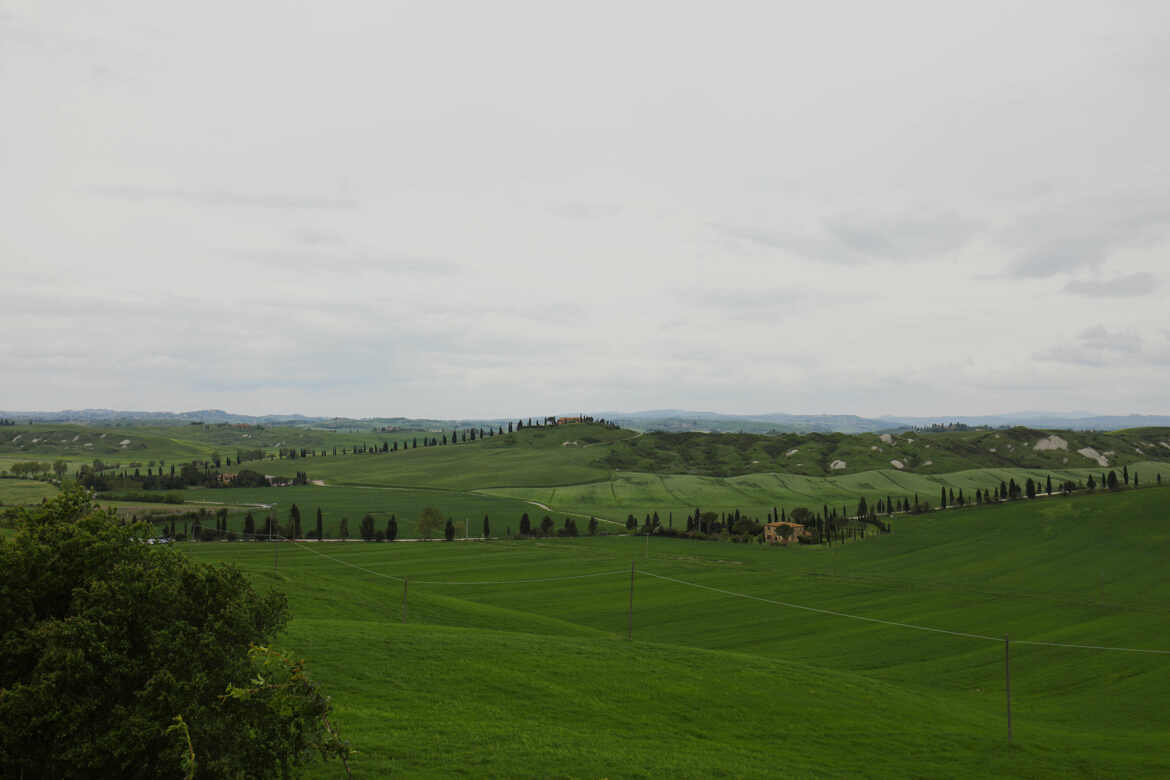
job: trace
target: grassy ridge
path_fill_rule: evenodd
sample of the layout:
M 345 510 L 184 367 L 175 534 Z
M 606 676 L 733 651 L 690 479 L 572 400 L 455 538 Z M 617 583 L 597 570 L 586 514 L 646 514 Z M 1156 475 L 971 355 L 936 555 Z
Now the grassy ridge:
M 413 449 L 403 452 L 351 456 L 344 458 L 321 458 L 262 464 L 268 472 L 286 475 L 300 469 L 309 471 L 312 477 L 333 484 L 422 487 L 461 490 L 505 486 L 524 486 L 587 482 L 610 477 L 610 470 L 596 463 L 599 454 L 613 441 L 632 436 L 630 432 L 597 425 L 568 425 L 548 428 L 533 428 L 472 443 Z
M 396 770 L 419 774 L 473 773 L 632 776 L 736 774 L 1101 776 L 1164 776 L 1170 769 L 1164 749 L 1170 715 L 1162 705 L 1170 691 L 1167 657 L 1017 645 L 1012 649 L 1016 745 L 1002 741 L 1002 644 L 795 610 L 639 575 L 635 585 L 634 644 L 623 643 L 631 561 L 641 570 L 728 591 L 864 616 L 999 637 L 1168 649 L 1170 578 L 1164 567 L 1170 548 L 1164 521 L 1170 490 L 1148 490 L 1039 501 L 902 518 L 894 534 L 829 548 L 768 549 L 755 545 L 712 544 L 618 538 L 472 544 L 282 546 L 279 572 L 273 572 L 273 551 L 262 545 L 189 545 L 200 560 L 235 560 L 261 582 L 288 590 L 295 618 L 284 641 L 308 657 L 314 674 L 336 695 L 342 727 L 358 742 L 360 777 Z M 411 577 L 408 623 L 401 620 L 402 575 Z
M 607 482 L 539 488 L 501 488 L 480 491 L 488 495 L 531 499 L 547 505 L 556 511 L 589 514 L 620 519 L 630 512 L 640 519 L 647 513 L 658 512 L 664 523 L 672 512 L 679 528 L 684 526 L 686 516 L 698 507 L 705 511 L 725 512 L 739 509 L 751 515 L 762 517 L 775 506 L 790 510 L 798 505 L 818 509 L 824 504 L 839 508 L 844 504 L 852 514 L 861 496 L 874 503 L 878 498 L 912 499 L 916 493 L 922 500 L 938 506 L 941 488 L 963 492 L 972 501 L 976 488 L 990 490 L 1013 479 L 1021 486 L 1030 477 L 1042 485 L 1049 476 L 1056 486 L 1065 479 L 1083 482 L 1091 475 L 1099 480 L 1102 469 L 1065 469 L 1055 470 L 996 468 L 978 469 L 935 475 L 913 474 L 890 469 L 831 477 L 786 474 L 753 474 L 729 478 L 620 472 Z M 1170 464 L 1158 462 L 1133 463 L 1129 471 L 1138 473 L 1144 485 L 1154 484 L 1159 473 L 1166 484 L 1170 484 Z
M 98 457 L 108 464 L 117 463 L 123 465 L 133 462 L 164 461 L 169 464 L 209 458 L 215 453 L 235 459 L 237 450 L 261 449 L 273 453 L 279 448 L 351 448 L 357 445 L 373 445 L 423 436 L 421 431 L 398 431 L 389 433 L 338 431 L 286 426 L 184 425 L 128 426 L 122 427 L 37 423 L 0 428 L 0 461 L 63 459 L 73 463 L 87 463 Z

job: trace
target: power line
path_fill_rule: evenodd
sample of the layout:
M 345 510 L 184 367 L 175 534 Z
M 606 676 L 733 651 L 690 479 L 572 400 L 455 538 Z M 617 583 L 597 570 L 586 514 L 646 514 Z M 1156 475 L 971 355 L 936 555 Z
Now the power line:
M 721 594 L 800 610 L 916 630 L 998 642 L 1002 642 L 1004 638 L 974 633 L 955 631 L 857 615 L 749 595 L 682 580 L 642 570 L 641 574 L 676 583 Z M 1170 650 L 1146 649 L 1047 642 L 1036 640 L 1013 640 L 1015 644 L 1109 651 L 1170 655 Z
M 643 570 L 641 574 L 673 582 L 730 596 L 767 603 L 779 606 L 876 623 L 918 630 L 1000 642 L 1002 638 L 979 634 L 953 631 L 949 630 L 862 616 L 775 600 L 735 592 L 691 582 L 653 573 Z
M 729 596 L 783 607 L 884 625 L 921 631 L 996 642 L 1002 642 L 1004 638 L 969 632 L 964 632 L 858 615 L 750 595 L 683 580 L 643 570 L 637 573 L 667 581 Z M 509 580 L 457 581 L 437 581 L 415 580 L 415 584 L 446 586 L 477 586 L 523 584 L 576 580 L 625 574 L 623 569 L 577 575 Z M 1020 645 L 1162 655 L 1170 655 L 1170 650 L 1121 647 L 1012 639 L 1013 643 Z M 370 569 L 329 555 L 317 549 L 313 543 L 303 542 L 281 536 L 275 537 L 307 549 L 315 555 L 368 574 L 402 583 L 404 578 Z M 267 538 L 254 533 L 254 537 Z

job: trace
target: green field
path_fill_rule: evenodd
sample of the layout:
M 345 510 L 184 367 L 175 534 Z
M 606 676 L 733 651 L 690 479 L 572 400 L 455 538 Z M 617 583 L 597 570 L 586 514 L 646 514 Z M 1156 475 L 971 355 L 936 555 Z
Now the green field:
M 266 428 L 211 425 L 108 428 L 40 425 L 14 426 L 0 435 L 0 469 L 24 457 L 49 462 L 59 456 L 81 465 L 76 448 L 97 442 L 125 469 L 234 455 L 238 446 L 263 450 L 266 458 L 223 467 L 227 470 L 245 468 L 290 478 L 303 471 L 318 485 L 263 489 L 189 489 L 183 492 L 191 510 L 229 508 L 229 529 L 241 531 L 245 513 L 273 512 L 283 525 L 294 502 L 301 509 L 305 529 L 313 527 L 316 508 L 322 508 L 326 536 L 336 535 L 339 521 L 348 517 L 351 536 L 362 515 L 372 513 L 379 528 L 394 514 L 402 537 L 415 536 L 414 519 L 424 506 L 433 506 L 455 521 L 460 533 L 481 534 L 483 514 L 490 516 L 495 536 L 517 529 L 524 512 L 537 522 L 548 512 L 559 526 L 567 514 L 622 524 L 629 513 L 640 519 L 656 511 L 663 523 L 680 529 L 695 508 L 722 513 L 736 510 L 761 519 L 774 508 L 790 510 L 798 506 L 852 513 L 859 499 L 914 499 L 937 506 L 942 488 L 971 497 L 976 489 L 988 490 L 1014 479 L 1016 483 L 1097 479 L 1122 465 L 1147 484 L 1170 479 L 1170 429 L 1137 429 L 1105 433 L 1061 431 L 1056 449 L 1036 448 L 1050 433 L 1025 429 L 844 435 L 640 434 L 599 424 L 530 428 L 473 442 L 354 454 L 353 446 L 412 440 L 419 432 L 384 434 L 341 432 L 292 427 Z M 317 453 L 308 457 L 276 458 L 277 449 L 295 445 Z M 1091 465 L 1085 447 L 1107 455 L 1110 466 Z
M 45 483 L 30 480 L 14 479 L 0 479 L 0 506 L 16 506 L 38 504 L 45 498 L 51 498 L 59 492 L 54 486 Z
M 294 618 L 282 642 L 308 658 L 310 669 L 335 698 L 339 722 L 360 752 L 354 766 L 356 776 L 479 774 L 581 776 L 838 775 L 959 776 L 1165 776 L 1170 770 L 1167 746 L 1170 656 L 1016 644 L 1012 648 L 1014 743 L 1005 741 L 1002 642 L 912 629 L 797 609 L 731 594 L 994 638 L 1170 650 L 1168 490 L 1153 489 L 1061 498 L 900 518 L 893 533 L 840 546 L 783 548 L 626 537 L 395 545 L 183 545 L 197 560 L 234 562 L 253 574 L 258 585 L 288 591 Z M 634 643 L 625 642 L 631 562 L 639 567 L 634 592 Z M 407 621 L 402 621 L 402 576 L 410 579 Z
M 304 531 L 314 528 L 316 508 L 320 508 L 326 537 L 336 537 L 341 518 L 347 518 L 351 536 L 357 536 L 358 524 L 363 515 L 370 513 L 375 519 L 377 528 L 384 529 L 391 515 L 395 516 L 401 537 L 416 537 L 415 521 L 424 507 L 432 506 L 454 521 L 460 537 L 469 524 L 471 536 L 481 536 L 484 514 L 489 517 L 493 535 L 504 536 L 510 526 L 513 533 L 518 532 L 520 515 L 528 513 L 538 521 L 546 512 L 520 499 L 472 494 L 457 491 L 309 485 L 274 488 L 189 489 L 183 492 L 186 509 L 203 507 L 213 512 L 223 506 L 229 507 L 229 529 L 240 531 L 244 513 L 251 511 L 259 523 L 270 510 L 284 526 L 294 503 L 301 511 Z
M 705 511 L 729 512 L 737 508 L 752 516 L 763 517 L 774 507 L 790 510 L 798 505 L 818 510 L 823 504 L 839 508 L 845 505 L 851 515 L 862 496 L 872 503 L 879 498 L 911 499 L 915 496 L 937 507 L 942 487 L 957 492 L 963 490 L 967 499 L 972 501 L 976 488 L 990 490 L 1013 479 L 1022 486 L 1029 477 L 1043 486 L 1050 476 L 1056 488 L 1062 480 L 1085 481 L 1091 475 L 1100 479 L 1101 469 L 1051 470 L 1012 468 L 977 469 L 937 475 L 912 474 L 890 469 L 833 477 L 769 473 L 726 478 L 620 472 L 607 481 L 578 485 L 564 485 L 542 488 L 505 488 L 482 490 L 483 494 L 535 500 L 557 511 L 620 519 L 630 512 L 640 519 L 647 513 L 658 512 L 664 523 L 670 513 L 680 522 L 697 507 Z M 1155 483 L 1158 475 L 1170 485 L 1170 463 L 1142 462 L 1128 467 L 1147 484 Z
M 281 448 L 337 449 L 379 445 L 383 442 L 403 442 L 410 438 L 423 436 L 425 432 L 405 430 L 388 433 L 340 431 L 284 426 L 187 425 L 125 426 L 118 427 L 65 424 L 34 423 L 0 428 L 0 469 L 7 468 L 12 462 L 33 460 L 50 461 L 62 459 L 76 465 L 99 459 L 109 465 L 133 468 L 135 463 L 143 467 L 161 462 L 168 464 L 210 459 L 217 454 L 235 461 L 237 452 L 260 449 L 267 453 L 274 453 Z

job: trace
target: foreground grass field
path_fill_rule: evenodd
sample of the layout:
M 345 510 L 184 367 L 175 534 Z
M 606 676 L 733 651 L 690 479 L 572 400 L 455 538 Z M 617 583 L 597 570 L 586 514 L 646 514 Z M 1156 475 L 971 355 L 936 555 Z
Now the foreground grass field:
M 1164 776 L 1168 775 L 1170 655 L 1026 645 L 1017 640 L 1170 650 L 1168 490 L 1149 489 L 901 518 L 894 533 L 838 547 L 792 548 L 628 538 L 425 544 L 184 545 L 197 560 L 235 562 L 260 585 L 288 592 L 294 618 L 282 641 L 309 660 L 309 669 L 335 697 L 340 725 L 359 749 L 356 776 L 480 774 L 625 777 L 738 775 L 1059 776 Z M 1003 704 L 1003 635 L 1011 635 L 1015 741 L 1007 744 Z M 778 602 L 986 637 L 990 639 L 919 630 L 782 606 Z M 636 564 L 632 643 L 625 640 L 631 564 Z M 409 578 L 407 611 L 403 622 L 403 577 Z

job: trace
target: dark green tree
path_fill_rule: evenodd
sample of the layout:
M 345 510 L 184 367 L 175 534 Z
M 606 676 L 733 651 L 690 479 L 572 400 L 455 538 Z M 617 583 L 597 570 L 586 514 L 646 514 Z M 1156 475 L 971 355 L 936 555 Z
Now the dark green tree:
M 33 512 L 19 509 L 17 536 L 0 539 L 0 653 L 0 777 L 148 777 L 284 777 L 319 754 L 344 758 L 349 751 L 328 725 L 329 701 L 305 676 L 303 666 L 282 655 L 250 650 L 271 643 L 288 619 L 285 596 L 268 590 L 259 594 L 237 567 L 200 564 L 169 546 L 141 544 L 147 527 L 124 523 L 112 512 L 98 509 L 84 492 L 66 492 Z
M 362 518 L 359 525 L 359 533 L 362 538 L 367 541 L 372 541 L 375 536 L 375 521 L 372 514 L 366 513 Z
M 342 517 L 339 524 L 338 537 L 342 539 L 349 539 L 348 517 Z
M 323 538 L 323 517 L 321 508 L 319 506 L 316 510 L 316 535 L 319 540 Z
M 523 513 L 520 520 L 519 529 L 519 534 L 522 536 L 526 536 L 531 535 L 531 528 L 530 519 L 527 513 Z
M 490 538 L 490 524 L 488 515 L 485 514 L 484 519 L 483 517 L 482 534 L 483 538 Z
M 445 540 L 449 542 L 453 541 L 455 537 L 455 527 L 452 519 L 448 518 L 445 527 Z
M 397 536 L 398 528 L 396 517 L 393 513 L 387 522 L 385 533 L 385 538 L 387 542 L 393 542 Z
M 554 527 L 554 523 L 549 515 L 547 515 L 542 519 L 540 527 L 543 535 L 546 536 L 550 535 Z
M 441 513 L 437 508 L 428 506 L 422 509 L 416 524 L 418 531 L 423 538 L 428 540 L 437 533 L 443 524 L 443 518 Z
M 301 538 L 302 534 L 301 523 L 301 513 L 295 502 L 290 509 L 290 529 L 292 538 Z

